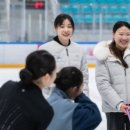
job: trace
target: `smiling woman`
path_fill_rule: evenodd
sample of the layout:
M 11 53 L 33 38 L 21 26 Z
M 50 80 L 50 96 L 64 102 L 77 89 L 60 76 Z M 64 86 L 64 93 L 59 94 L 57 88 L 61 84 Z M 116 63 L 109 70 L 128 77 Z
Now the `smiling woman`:
M 74 66 L 78 68 L 82 71 L 84 78 L 83 84 L 84 86 L 85 94 L 89 95 L 87 94 L 89 93 L 88 84 L 88 69 L 87 64 L 86 53 L 83 47 L 80 45 L 72 41 L 71 40 L 72 37 L 74 32 L 75 26 L 74 22 L 71 16 L 67 14 L 59 14 L 55 19 L 54 23 L 54 27 L 57 34 L 58 35 L 54 37 L 53 40 L 47 43 L 40 46 L 39 48 L 40 50 L 44 49 L 48 51 L 55 57 L 57 65 L 57 71 L 61 70 L 63 67 L 70 66 Z
M 129 102 L 130 104 L 130 81 L 129 83 L 130 75 L 130 45 L 129 47 L 130 41 L 130 24 L 127 22 L 123 21 L 120 21 L 116 22 L 113 28 L 113 37 L 112 41 L 104 41 L 97 44 L 94 50 L 94 53 L 97 59 L 96 70 L 96 79 L 97 87 L 101 95 L 102 99 L 102 104 L 103 112 L 105 112 L 107 119 L 107 130 L 130 130 L 130 123 L 128 119 L 126 110 L 130 110 Z

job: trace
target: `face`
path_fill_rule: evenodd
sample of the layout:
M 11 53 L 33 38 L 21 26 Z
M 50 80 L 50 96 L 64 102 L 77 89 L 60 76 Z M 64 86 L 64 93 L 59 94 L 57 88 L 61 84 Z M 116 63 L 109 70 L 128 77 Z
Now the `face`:
M 55 69 L 51 75 L 48 75 L 48 80 L 46 80 L 47 82 L 46 81 L 46 86 L 50 86 L 54 81 L 56 78 L 56 71 Z
M 115 39 L 116 47 L 119 48 L 121 50 L 122 50 L 126 49 L 130 41 L 130 29 L 126 28 L 128 27 L 122 26 L 121 28 L 117 29 L 117 30 L 113 35 L 114 41 Z
M 59 39 L 62 44 L 63 42 L 63 45 L 68 45 L 69 41 L 72 36 L 73 32 L 73 28 L 69 20 L 67 19 L 65 19 L 62 24 L 63 25 L 60 25 L 55 29 L 57 33 Z

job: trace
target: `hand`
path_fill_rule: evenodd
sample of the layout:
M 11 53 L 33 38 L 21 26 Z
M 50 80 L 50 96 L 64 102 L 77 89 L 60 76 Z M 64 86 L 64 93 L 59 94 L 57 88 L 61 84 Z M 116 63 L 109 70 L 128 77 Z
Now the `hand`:
M 130 109 L 130 106 L 129 106 L 126 104 L 122 102 L 120 105 L 120 111 L 126 114 L 127 115 L 126 109 Z

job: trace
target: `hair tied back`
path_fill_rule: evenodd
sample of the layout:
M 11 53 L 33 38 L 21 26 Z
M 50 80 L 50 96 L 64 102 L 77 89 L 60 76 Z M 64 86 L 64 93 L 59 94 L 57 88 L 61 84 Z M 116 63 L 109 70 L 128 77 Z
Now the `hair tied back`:
M 33 77 L 32 73 L 27 69 L 25 68 L 21 70 L 20 73 L 20 78 L 23 82 L 30 83 L 32 81 Z

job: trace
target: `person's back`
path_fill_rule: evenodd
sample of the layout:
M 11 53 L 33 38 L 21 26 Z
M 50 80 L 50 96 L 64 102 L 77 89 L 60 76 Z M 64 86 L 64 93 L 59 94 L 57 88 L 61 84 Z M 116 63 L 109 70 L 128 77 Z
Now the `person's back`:
M 51 122 L 47 128 L 47 130 L 53 130 L 54 128 L 57 130 L 90 130 L 94 129 L 98 126 L 101 121 L 101 116 L 99 111 L 95 103 L 92 102 L 86 95 L 82 93 L 83 85 L 82 87 L 83 77 L 82 73 L 76 68 L 74 67 L 65 67 L 57 74 L 57 78 L 55 82 L 56 83 L 56 87 L 54 87 L 52 92 L 49 98 L 47 99 L 50 104 L 53 108 L 54 112 L 54 116 Z
M 55 68 L 56 66 L 54 57 L 51 54 L 44 50 L 40 50 L 42 51 L 35 51 L 28 55 L 26 59 L 26 63 L 25 68 L 22 69 L 19 74 L 20 77 L 20 81 L 16 82 L 12 81 L 7 81 L 0 89 L 0 130 L 45 130 L 46 128 L 50 122 L 53 116 L 53 110 L 52 108 L 42 94 L 42 88 L 50 85 L 55 79 L 56 75 Z
M 38 130 L 39 130 L 42 128 L 44 128 L 41 121 L 46 119 L 48 120 L 45 125 L 45 127 L 47 126 L 48 122 L 52 117 L 52 113 L 51 115 L 52 110 L 51 105 L 49 108 L 49 105 L 42 95 L 42 93 L 39 88 L 38 88 L 33 84 L 28 84 L 28 85 L 22 82 L 20 82 L 8 81 L 8 82 L 4 84 L 0 90 L 1 91 L 0 96 L 0 130 L 31 130 L 35 128 Z M 33 89 L 33 91 L 30 91 L 30 89 Z M 41 126 L 38 125 L 41 123 Z M 34 106 L 35 103 L 35 108 Z

